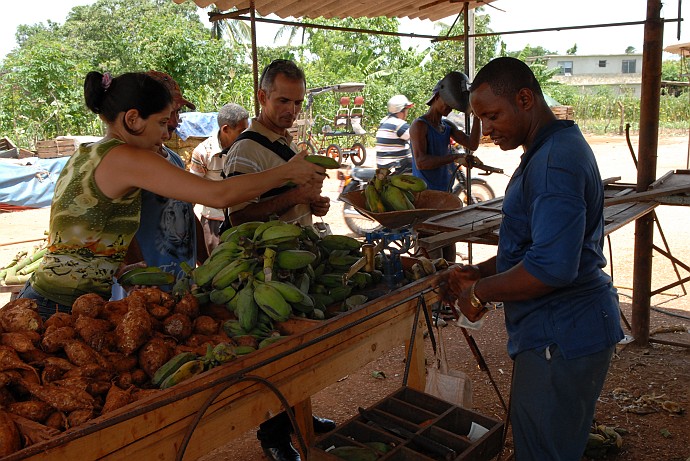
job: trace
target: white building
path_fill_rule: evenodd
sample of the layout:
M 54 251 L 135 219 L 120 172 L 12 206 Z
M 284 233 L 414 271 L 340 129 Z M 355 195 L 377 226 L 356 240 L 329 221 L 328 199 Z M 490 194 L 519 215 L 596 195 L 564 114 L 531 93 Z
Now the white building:
M 559 74 L 554 76 L 554 80 L 564 84 L 580 87 L 583 91 L 590 92 L 596 91 L 596 87 L 603 86 L 611 87 L 615 94 L 628 93 L 640 97 L 641 87 L 642 54 L 618 54 L 614 55 L 546 55 L 538 58 L 545 60 L 548 69 L 559 69 Z

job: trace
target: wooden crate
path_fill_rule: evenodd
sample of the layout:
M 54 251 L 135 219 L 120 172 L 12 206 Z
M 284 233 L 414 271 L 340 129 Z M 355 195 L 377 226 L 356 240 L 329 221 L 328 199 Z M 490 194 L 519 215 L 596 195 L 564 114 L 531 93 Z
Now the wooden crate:
M 554 114 L 558 119 L 563 120 L 574 120 L 574 110 L 572 106 L 555 106 L 550 108 Z
M 294 334 L 272 345 L 205 372 L 193 378 L 67 431 L 54 438 L 33 445 L 5 457 L 3 461 L 15 460 L 96 459 L 174 459 L 188 430 L 194 429 L 183 459 L 196 459 L 240 436 L 282 410 L 281 402 L 269 388 L 256 380 L 264 379 L 270 381 L 296 410 L 299 425 L 309 444 L 314 442 L 310 400 L 311 396 L 394 348 L 409 341 L 420 296 L 425 297 L 428 307 L 438 299 L 437 290 L 442 272 L 409 284 L 348 312 L 325 321 L 293 319 L 291 323 Z M 424 389 L 425 371 L 422 328 L 418 326 L 411 356 L 408 385 L 417 389 Z M 215 393 L 218 393 L 196 426 L 192 426 L 198 411 Z M 423 322 L 423 314 L 417 321 Z
M 176 152 L 184 161 L 187 167 L 191 161 L 191 155 L 193 150 L 202 142 L 208 138 L 189 136 L 186 140 L 182 140 L 176 133 L 173 133 L 172 137 L 165 143 L 166 147 Z
M 75 152 L 78 146 L 78 141 L 70 138 L 56 138 L 54 139 L 37 141 L 36 146 L 38 158 L 54 158 L 70 156 Z
M 329 453 L 330 447 L 352 446 L 366 449 L 369 442 L 384 442 L 391 450 L 380 456 L 378 460 L 430 461 L 436 459 L 446 459 L 456 461 L 488 461 L 498 454 L 502 446 L 503 423 L 499 421 L 439 399 L 433 396 L 407 387 L 403 387 L 359 414 L 334 430 L 318 439 L 315 446 L 310 450 L 310 461 L 336 461 L 341 458 Z M 373 422 L 367 421 L 367 416 L 393 424 L 399 428 L 396 434 Z
M 13 142 L 7 137 L 2 137 L 0 140 L 0 158 L 18 158 L 20 159 L 37 155 L 34 152 L 15 146 Z

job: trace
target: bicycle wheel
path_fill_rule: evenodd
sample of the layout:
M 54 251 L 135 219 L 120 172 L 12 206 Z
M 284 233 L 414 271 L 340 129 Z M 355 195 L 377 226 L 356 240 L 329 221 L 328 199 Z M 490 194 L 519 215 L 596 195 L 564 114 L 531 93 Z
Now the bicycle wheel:
M 334 159 L 338 162 L 339 165 L 342 165 L 342 151 L 340 147 L 338 145 L 334 144 L 330 144 L 326 149 L 326 156 L 330 157 Z
M 381 230 L 382 226 L 377 222 L 361 214 L 350 205 L 346 203 L 343 208 L 343 217 L 346 224 L 352 232 L 359 236 L 365 236 L 367 232 L 371 232 Z
M 314 146 L 311 142 L 307 141 L 301 141 L 296 144 L 298 151 L 307 150 L 308 154 L 312 155 L 315 154 L 316 150 Z
M 354 143 L 351 149 L 350 157 L 352 162 L 355 166 L 360 166 L 365 163 L 366 157 L 366 150 L 365 146 L 360 143 Z
M 487 182 L 481 179 L 473 178 L 471 182 L 471 200 L 468 200 L 466 189 L 461 190 L 459 196 L 465 205 L 473 204 L 493 199 L 495 196 L 493 189 L 489 186 Z

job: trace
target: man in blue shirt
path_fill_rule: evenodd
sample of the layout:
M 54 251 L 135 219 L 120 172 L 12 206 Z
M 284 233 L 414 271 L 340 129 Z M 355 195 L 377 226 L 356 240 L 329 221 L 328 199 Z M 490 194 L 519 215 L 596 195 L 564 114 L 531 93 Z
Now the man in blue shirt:
M 574 122 L 557 120 L 545 102 L 540 86 L 528 66 L 515 58 L 497 58 L 479 71 L 471 87 L 470 101 L 475 114 L 481 118 L 483 130 L 503 151 L 523 147 L 521 161 L 506 189 L 497 256 L 477 265 L 455 268 L 448 277 L 448 298 L 471 321 L 479 320 L 486 311 L 485 302 L 504 301 L 509 353 L 514 362 L 511 396 L 511 417 L 516 460 L 580 460 L 585 448 L 597 401 L 617 342 L 622 339 L 617 292 L 603 269 L 606 263 L 604 255 L 603 186 L 593 153 Z

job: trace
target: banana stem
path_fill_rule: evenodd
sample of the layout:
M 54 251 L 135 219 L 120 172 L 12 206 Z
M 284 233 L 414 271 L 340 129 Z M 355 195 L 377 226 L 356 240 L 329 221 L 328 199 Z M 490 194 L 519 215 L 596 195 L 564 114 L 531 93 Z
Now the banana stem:
M 17 275 L 24 275 L 33 273 L 38 267 L 41 263 L 41 259 L 38 260 L 33 262 L 27 265 L 17 272 Z
M 22 273 L 21 270 L 26 266 L 36 261 L 41 259 L 45 254 L 48 248 L 44 248 L 39 250 L 24 258 L 20 261 L 14 266 L 16 273 L 18 274 Z

